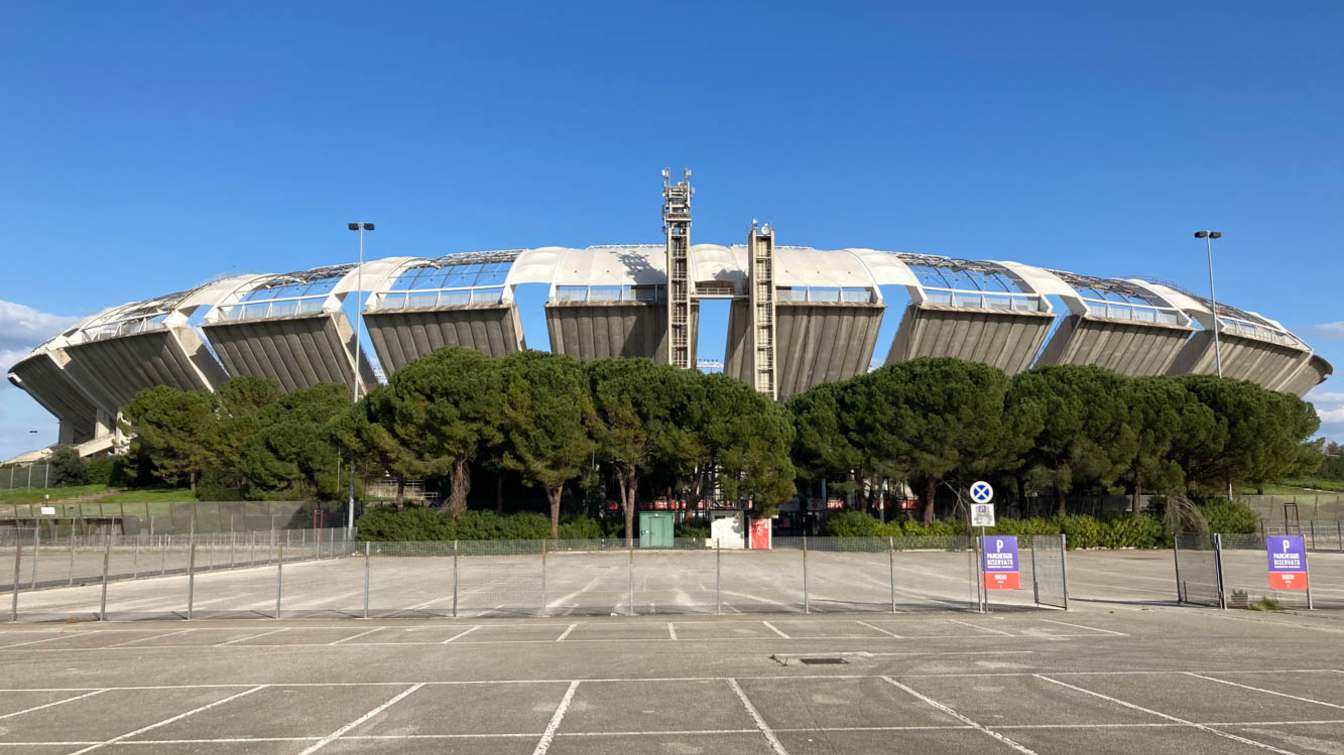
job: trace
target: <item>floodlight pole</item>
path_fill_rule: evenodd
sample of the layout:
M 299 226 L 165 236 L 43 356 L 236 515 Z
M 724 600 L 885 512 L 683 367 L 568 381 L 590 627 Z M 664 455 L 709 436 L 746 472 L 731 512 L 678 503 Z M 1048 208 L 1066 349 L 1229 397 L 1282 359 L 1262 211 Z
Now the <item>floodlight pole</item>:
M 376 230 L 374 224 L 366 222 L 348 223 L 347 229 L 358 232 L 358 262 L 356 270 L 356 280 L 355 345 L 352 387 L 352 403 L 357 403 L 359 399 L 361 378 L 360 369 L 362 322 L 362 269 L 364 262 L 364 232 Z M 355 504 L 354 497 L 354 466 L 352 458 L 349 473 L 348 504 L 346 534 L 348 538 L 353 537 Z
M 1220 379 L 1223 375 L 1221 355 L 1220 336 L 1219 332 L 1220 326 L 1216 298 L 1214 279 L 1214 273 L 1211 243 L 1213 239 L 1220 238 L 1222 234 L 1218 231 L 1197 231 L 1194 237 L 1204 239 L 1206 243 L 1207 260 L 1210 288 L 1210 297 L 1212 313 L 1216 368 L 1217 375 Z

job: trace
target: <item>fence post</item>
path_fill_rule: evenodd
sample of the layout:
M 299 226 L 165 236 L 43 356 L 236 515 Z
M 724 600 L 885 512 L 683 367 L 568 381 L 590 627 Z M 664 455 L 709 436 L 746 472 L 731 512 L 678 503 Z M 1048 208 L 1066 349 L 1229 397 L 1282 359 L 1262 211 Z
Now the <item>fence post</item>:
M 36 587 L 38 567 L 38 563 L 40 552 L 40 520 L 34 520 L 34 538 L 33 561 L 30 580 L 30 590 L 34 590 Z
M 810 607 L 808 587 L 807 556 L 807 537 L 804 532 L 802 539 L 802 568 L 803 590 L 803 606 L 805 615 L 810 613 Z
M 166 575 L 166 564 L 169 541 L 167 537 L 160 535 L 159 545 L 161 553 L 161 565 L 160 576 Z
M 1316 543 L 1315 522 L 1314 517 L 1309 523 L 1310 527 L 1311 549 L 1314 550 L 1316 549 Z
M 250 566 L 255 565 L 255 555 L 256 535 L 256 531 L 249 531 L 249 550 L 248 565 Z
M 369 618 L 369 602 L 370 580 L 370 543 L 366 541 L 365 545 L 364 564 L 364 588 L 363 619 Z
M 1060 552 L 1061 572 L 1063 592 L 1063 606 L 1064 610 L 1068 611 L 1069 595 L 1067 565 L 1067 535 L 1061 532 L 1060 537 Z
M 633 541 L 629 541 L 630 543 L 627 548 L 628 552 L 628 591 L 629 615 L 634 616 L 636 612 L 634 600 L 634 589 L 633 568 L 634 556 Z
M 1340 552 L 1344 552 L 1344 522 L 1337 519 L 1337 541 Z
M 21 538 L 17 537 L 17 528 L 16 531 L 16 539 L 14 569 L 12 585 L 11 610 L 11 622 L 18 622 L 18 606 L 20 585 L 21 563 L 21 555 L 22 545 Z
M 76 545 L 76 530 L 73 519 L 70 535 L 69 550 L 69 561 L 68 582 L 67 586 L 73 586 L 73 580 Z
M 188 579 L 187 620 L 192 620 L 194 601 L 194 573 L 196 549 L 194 528 L 189 537 L 188 569 L 187 567 Z
M 282 591 L 284 552 L 284 543 L 280 542 L 276 544 L 278 549 L 277 556 L 277 573 L 275 618 L 279 619 L 281 615 Z
M 719 591 L 719 581 L 722 577 L 723 573 L 723 567 L 722 563 L 723 555 L 723 544 L 719 542 L 718 538 L 714 538 L 714 615 L 719 616 L 723 614 L 723 600 Z
M 452 616 L 456 619 L 458 612 L 458 594 L 459 582 L 458 559 L 459 555 L 458 546 L 458 540 L 453 540 L 453 568 L 452 591 Z
M 1306 592 L 1307 606 L 1308 610 L 1314 610 L 1314 603 L 1311 591 L 1310 566 L 1310 558 L 1304 553 L 1304 575 L 1307 583 Z
M 1031 556 L 1033 594 L 1033 600 L 1036 606 L 1040 607 L 1039 592 L 1039 583 L 1037 575 L 1037 565 L 1035 536 L 1029 536 L 1026 538 L 1030 548 Z
M 1173 534 L 1173 548 L 1177 594 L 1177 605 L 1182 605 L 1185 601 L 1184 597 L 1183 583 L 1181 578 L 1180 561 L 1179 534 Z
M 547 563 L 546 559 L 547 551 L 547 539 L 542 539 L 541 566 L 541 602 L 540 615 L 544 617 L 547 612 Z
M 109 570 L 111 532 L 110 527 L 105 533 L 105 545 L 103 557 L 102 578 L 100 604 L 99 621 L 106 621 L 106 610 Z
M 236 536 L 236 533 L 231 528 L 230 533 L 230 540 L 229 563 L 230 568 L 235 567 Z
M 133 543 L 133 561 L 132 578 L 133 580 L 138 578 L 138 558 L 139 544 L 141 539 L 141 535 L 137 535 Z
M 889 575 L 890 595 L 891 613 L 897 613 L 896 598 L 896 586 L 894 572 L 894 537 L 889 536 Z
M 1221 533 L 1214 533 L 1213 539 L 1217 588 L 1219 608 L 1225 610 L 1227 607 L 1222 560 Z

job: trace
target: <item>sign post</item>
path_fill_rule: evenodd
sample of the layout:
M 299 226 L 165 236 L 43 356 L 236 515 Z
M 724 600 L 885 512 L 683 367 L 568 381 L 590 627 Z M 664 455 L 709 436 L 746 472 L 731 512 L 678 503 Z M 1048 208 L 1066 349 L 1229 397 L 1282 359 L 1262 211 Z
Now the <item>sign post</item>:
M 971 528 L 980 527 L 980 537 L 977 542 L 979 553 L 976 560 L 977 566 L 977 592 L 980 602 L 979 611 L 986 612 L 988 605 L 988 597 L 985 586 L 985 528 L 995 526 L 995 513 L 992 501 L 994 492 L 992 486 L 986 481 L 976 481 L 971 485 L 969 490 L 972 501 L 970 516 Z
M 1304 540 L 1301 535 L 1278 535 L 1267 538 L 1268 583 L 1271 590 L 1307 591 L 1308 607 L 1312 607 L 1307 560 Z

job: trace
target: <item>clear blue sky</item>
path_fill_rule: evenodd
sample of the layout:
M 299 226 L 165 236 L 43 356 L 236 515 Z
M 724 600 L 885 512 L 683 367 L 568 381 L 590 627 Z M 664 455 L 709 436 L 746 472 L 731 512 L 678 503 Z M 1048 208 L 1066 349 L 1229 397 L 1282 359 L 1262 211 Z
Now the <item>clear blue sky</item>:
M 4 218 L 0 300 L 70 317 L 232 272 L 293 270 L 351 257 L 350 219 L 374 220 L 369 255 L 429 255 L 463 249 L 658 241 L 658 169 L 690 165 L 696 173 L 695 240 L 738 243 L 751 217 L 770 220 L 784 243 L 905 249 L 981 258 L 1006 258 L 1106 275 L 1149 276 L 1204 286 L 1203 249 L 1190 233 L 1203 225 L 1224 230 L 1218 261 L 1220 298 L 1280 319 L 1344 370 L 1343 320 L 1344 234 L 1344 3 L 1132 3 L 1099 10 L 1077 3 L 967 3 L 954 12 L 919 6 L 761 3 L 472 4 L 320 3 L 277 10 L 260 3 L 42 2 L 6 2 L 0 9 L 0 205 Z M 0 456 L 54 436 L 54 421 L 8 386 L 0 391 Z M 1344 438 L 1344 386 L 1315 395 L 1332 435 Z M 0 318 L 0 353 L 26 349 L 30 331 Z

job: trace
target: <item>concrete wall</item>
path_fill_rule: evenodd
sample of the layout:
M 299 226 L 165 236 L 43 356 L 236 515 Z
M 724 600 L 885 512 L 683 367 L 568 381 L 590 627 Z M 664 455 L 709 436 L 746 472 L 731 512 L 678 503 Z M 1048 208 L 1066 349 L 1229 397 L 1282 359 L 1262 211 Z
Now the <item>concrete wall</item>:
M 365 314 L 364 321 L 384 371 L 389 375 L 411 362 L 439 349 L 454 346 L 475 350 L 493 357 L 500 357 L 521 350 L 524 346 L 518 318 L 514 306 L 509 304 L 435 311 L 390 311 Z
M 1313 355 L 1300 369 L 1286 380 L 1279 390 L 1302 397 L 1315 386 L 1323 382 L 1332 372 L 1330 365 L 1321 357 Z
M 1250 381 L 1267 388 L 1276 389 L 1308 360 L 1308 352 L 1282 345 L 1248 338 L 1224 331 L 1220 333 L 1223 373 L 1224 377 Z M 1216 352 L 1212 330 L 1202 330 L 1194 334 L 1173 363 L 1169 374 L 1217 374 Z
M 70 360 L 65 369 L 74 382 L 108 415 L 114 416 L 140 391 L 160 385 L 168 385 L 187 390 L 214 390 L 228 380 L 228 376 L 212 357 L 193 329 L 184 326 L 66 346 L 65 351 Z
M 229 374 L 254 376 L 274 380 L 287 392 L 324 383 L 344 385 L 353 390 L 353 332 L 343 314 L 320 314 L 269 320 L 219 322 L 203 326 L 206 334 Z M 361 371 L 365 385 L 375 385 L 375 377 L 367 360 L 361 354 Z
M 952 357 L 989 364 L 1011 375 L 1029 369 L 1053 322 L 1053 315 L 1036 312 L 1015 312 L 996 310 L 957 310 L 928 305 L 910 304 L 906 309 L 886 362 L 890 364 L 922 357 Z
M 776 370 L 778 395 L 781 400 L 800 393 L 817 384 L 847 379 L 866 372 L 871 360 L 884 311 L 882 304 L 842 304 L 778 302 L 776 306 Z M 750 317 L 749 304 L 744 300 L 735 300 L 731 306 L 724 370 L 726 374 L 748 383 L 752 383 Z
M 549 302 L 545 308 L 551 348 L 554 353 L 566 354 L 583 360 L 616 357 L 648 357 L 661 364 L 667 362 L 668 323 L 665 303 L 631 303 Z M 691 317 L 691 360 L 694 365 L 698 332 L 698 305 L 693 301 Z
M 94 436 L 98 409 L 82 390 L 67 376 L 51 354 L 43 353 L 29 357 L 10 368 L 10 372 L 20 380 L 17 384 L 60 421 L 61 443 L 75 443 L 90 439 Z
M 1130 376 L 1160 375 L 1166 373 L 1191 334 L 1191 328 L 1127 321 L 1104 320 L 1076 314 L 1064 319 L 1041 355 L 1039 364 L 1080 364 L 1100 366 Z

